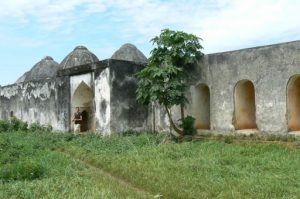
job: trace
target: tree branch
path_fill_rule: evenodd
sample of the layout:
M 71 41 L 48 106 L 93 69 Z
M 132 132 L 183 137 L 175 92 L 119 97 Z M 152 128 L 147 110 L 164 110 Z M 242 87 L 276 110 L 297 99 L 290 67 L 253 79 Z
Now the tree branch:
M 165 107 L 166 111 L 170 121 L 170 123 L 172 127 L 175 131 L 176 132 L 171 132 L 174 136 L 178 138 L 178 137 L 182 137 L 183 135 L 183 131 L 178 128 L 173 121 L 171 116 L 170 111 L 167 107 L 166 105 Z

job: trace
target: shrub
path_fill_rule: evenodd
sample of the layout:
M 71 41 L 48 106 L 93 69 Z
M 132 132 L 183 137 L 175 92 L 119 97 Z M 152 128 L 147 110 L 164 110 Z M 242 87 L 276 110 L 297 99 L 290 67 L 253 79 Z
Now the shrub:
M 10 121 L 10 130 L 13 131 L 19 131 L 17 130 L 23 131 L 27 131 L 28 127 L 28 123 L 26 122 L 24 122 L 20 120 L 15 117 L 12 117 Z
M 0 132 L 17 131 L 27 131 L 28 127 L 28 123 L 26 122 L 24 122 L 20 120 L 15 117 L 13 117 L 9 120 L 0 120 Z
M 0 132 L 7 132 L 9 130 L 10 126 L 10 125 L 9 121 L 0 120 Z
M 227 135 L 229 136 L 225 136 L 224 141 L 225 143 L 230 144 L 233 142 L 234 137 Z
M 183 128 L 184 135 L 194 135 L 198 132 L 197 131 L 194 126 L 195 118 L 192 117 L 192 116 L 188 116 L 186 117 L 182 120 L 180 120 L 181 122 L 180 127 Z

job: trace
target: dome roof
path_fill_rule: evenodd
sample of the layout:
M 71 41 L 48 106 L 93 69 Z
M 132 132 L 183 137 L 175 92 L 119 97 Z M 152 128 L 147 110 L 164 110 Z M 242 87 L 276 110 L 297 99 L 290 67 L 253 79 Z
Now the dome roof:
M 112 55 L 111 59 L 115 59 L 122 60 L 130 61 L 142 63 L 146 63 L 147 61 L 147 59 L 145 55 L 138 49 L 133 45 L 128 43 L 123 45 Z
M 60 64 L 60 65 L 63 69 L 70 68 L 76 66 L 82 65 L 99 61 L 99 60 L 96 55 L 95 55 L 91 52 L 84 46 L 77 46 L 73 51 L 66 56 Z
M 57 72 L 60 68 L 59 64 L 53 60 L 53 58 L 49 56 L 47 56 L 33 66 L 30 71 L 27 72 L 22 76 L 18 79 L 16 83 L 21 83 L 19 82 L 27 81 L 43 79 L 55 77 Z
M 19 77 L 15 83 L 20 83 L 25 81 L 26 77 L 30 74 L 28 70 L 27 72 L 26 72 L 20 77 Z

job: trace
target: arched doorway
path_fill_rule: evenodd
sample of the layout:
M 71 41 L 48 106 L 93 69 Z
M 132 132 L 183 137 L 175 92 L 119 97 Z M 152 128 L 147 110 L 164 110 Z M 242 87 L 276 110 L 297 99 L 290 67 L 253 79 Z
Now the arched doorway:
M 195 121 L 195 128 L 198 129 L 210 129 L 210 94 L 209 87 L 205 84 L 200 84 L 196 86 L 193 95 L 193 100 L 192 98 L 193 104 L 193 114 L 196 120 Z
M 234 89 L 234 115 L 233 126 L 234 124 L 236 130 L 249 129 L 255 129 L 257 128 L 256 121 L 255 98 L 255 91 L 254 86 L 252 82 L 248 80 L 242 80 L 238 82 L 237 83 Z
M 72 102 L 71 100 L 72 108 L 72 118 L 76 107 L 79 107 L 82 114 L 82 120 L 81 127 L 80 131 L 83 132 L 93 130 L 94 115 L 93 112 L 93 103 L 94 95 L 92 90 L 86 83 L 82 81 L 76 89 L 72 97 Z M 73 126 L 70 128 L 73 129 Z
M 287 113 L 288 127 L 288 131 L 300 131 L 300 75 L 293 75 L 288 82 L 287 89 Z

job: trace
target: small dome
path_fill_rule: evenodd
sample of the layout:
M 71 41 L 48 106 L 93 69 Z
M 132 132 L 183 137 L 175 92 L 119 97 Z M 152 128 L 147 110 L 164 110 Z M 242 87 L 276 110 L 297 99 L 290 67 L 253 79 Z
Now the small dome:
M 95 55 L 91 52 L 84 46 L 76 46 L 75 49 L 64 58 L 60 65 L 63 69 L 70 68 L 76 66 L 82 65 L 99 61 L 99 60 L 96 55 Z
M 27 81 L 43 79 L 55 77 L 57 72 L 60 68 L 59 64 L 53 60 L 53 58 L 49 56 L 46 56 L 46 57 L 32 67 L 30 71 L 25 73 L 22 77 L 17 80 L 18 82 L 24 75 L 25 77 L 23 81 Z
M 30 74 L 28 70 L 27 72 L 26 72 L 20 77 L 19 77 L 15 83 L 19 83 L 24 82 L 28 75 Z
M 114 59 L 123 60 L 135 62 L 142 63 L 146 63 L 147 61 L 147 59 L 145 55 L 138 49 L 133 45 L 128 43 L 123 45 L 112 55 L 111 59 Z

